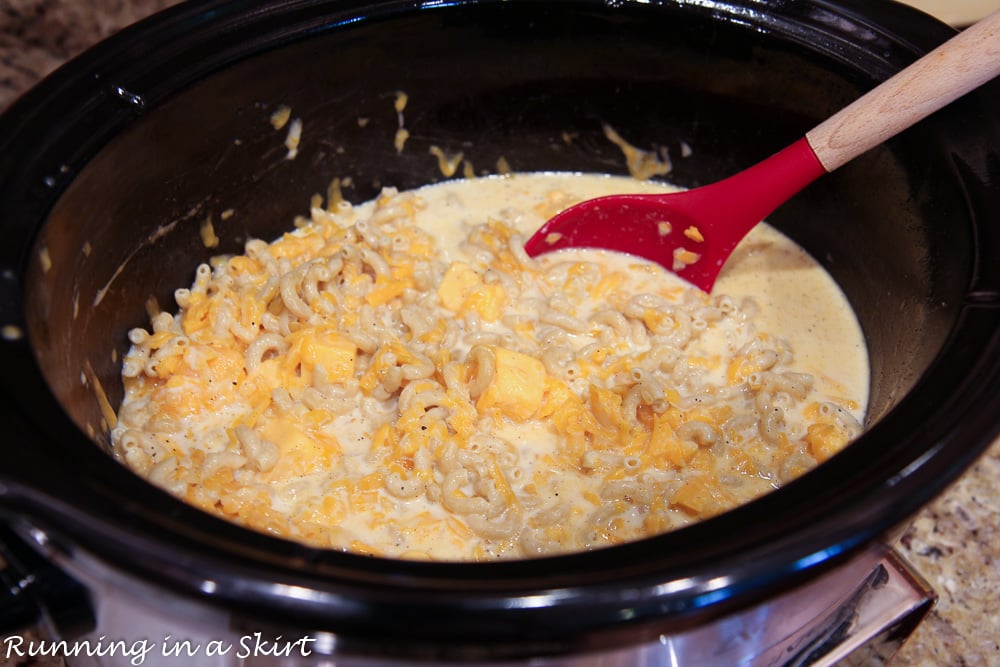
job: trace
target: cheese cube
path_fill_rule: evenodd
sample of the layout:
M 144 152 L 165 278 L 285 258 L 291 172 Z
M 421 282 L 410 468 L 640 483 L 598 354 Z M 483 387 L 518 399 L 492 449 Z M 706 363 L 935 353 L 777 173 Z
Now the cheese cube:
M 499 319 L 506 303 L 506 291 L 498 284 L 486 284 L 479 273 L 466 263 L 454 262 L 447 270 L 438 288 L 438 295 L 444 307 L 456 313 L 471 310 L 477 312 L 485 321 L 492 322 Z
M 531 356 L 501 348 L 495 348 L 495 374 L 477 401 L 477 409 L 481 411 L 493 408 L 514 420 L 522 421 L 531 417 L 542 404 L 546 383 L 547 374 L 541 361 Z
M 312 371 L 318 366 L 323 367 L 328 381 L 344 381 L 353 378 L 357 354 L 357 347 L 355 343 L 344 336 L 334 332 L 322 336 L 308 337 L 303 340 L 301 352 L 301 363 Z
M 261 437 L 277 445 L 280 452 L 276 465 L 263 475 L 266 480 L 271 481 L 286 480 L 327 468 L 336 460 L 340 453 L 338 444 L 326 438 L 314 437 L 300 428 L 289 418 L 281 418 L 264 423 L 259 430 Z
M 467 264 L 462 262 L 455 262 L 450 265 L 442 279 L 438 289 L 438 294 L 444 307 L 452 311 L 457 312 L 463 308 L 466 300 L 469 296 L 482 282 L 481 276 Z

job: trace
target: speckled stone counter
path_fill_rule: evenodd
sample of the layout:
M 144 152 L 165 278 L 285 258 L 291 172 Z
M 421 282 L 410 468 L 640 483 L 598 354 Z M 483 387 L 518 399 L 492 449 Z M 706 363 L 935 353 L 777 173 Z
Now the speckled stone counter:
M 893 663 L 899 666 L 979 666 L 1000 665 L 1000 489 L 1000 441 L 941 497 L 917 516 L 898 542 L 897 549 L 928 581 L 940 596 L 936 607 L 907 643 Z M 19 94 L 69 58 L 126 25 L 175 3 L 171 0 L 0 0 L 0 111 L 11 103 Z

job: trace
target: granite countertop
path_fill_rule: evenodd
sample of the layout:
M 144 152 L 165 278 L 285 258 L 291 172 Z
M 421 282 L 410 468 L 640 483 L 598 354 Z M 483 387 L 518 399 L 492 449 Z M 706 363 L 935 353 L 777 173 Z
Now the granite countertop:
M 918 515 L 896 544 L 897 551 L 923 575 L 940 596 L 937 605 L 899 653 L 894 664 L 900 666 L 975 666 L 1000 665 L 1000 613 L 997 606 L 1000 595 L 1000 494 L 995 489 L 1000 480 L 1000 440 L 980 460 L 932 504 Z M 0 4 L 0 111 L 10 104 L 19 94 L 69 58 L 126 25 L 173 4 L 176 0 L 3 0 Z

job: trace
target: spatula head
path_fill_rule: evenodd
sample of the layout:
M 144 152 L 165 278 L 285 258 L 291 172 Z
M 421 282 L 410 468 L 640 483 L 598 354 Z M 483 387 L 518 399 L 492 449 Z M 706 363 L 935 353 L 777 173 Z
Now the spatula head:
M 563 211 L 548 221 L 527 241 L 526 250 L 532 256 L 563 248 L 582 247 L 615 250 L 639 256 L 659 264 L 704 291 L 710 292 L 727 259 L 746 234 L 779 206 L 826 172 L 805 137 L 772 156 L 724 180 L 689 190 L 667 194 L 645 195 L 613 195 L 584 201 Z
M 642 257 L 658 264 L 706 292 L 710 292 L 731 248 L 722 248 L 684 213 L 681 199 L 686 193 L 662 195 L 612 195 L 584 201 L 561 212 L 546 222 L 525 244 L 526 252 L 533 257 L 552 251 L 569 248 L 593 248 L 617 251 Z

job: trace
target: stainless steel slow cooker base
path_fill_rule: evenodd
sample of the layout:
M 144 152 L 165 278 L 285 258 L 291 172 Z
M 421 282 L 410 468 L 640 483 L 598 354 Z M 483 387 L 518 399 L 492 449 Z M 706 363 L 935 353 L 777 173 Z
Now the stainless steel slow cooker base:
M 614 651 L 540 657 L 519 661 L 474 663 L 483 667 L 689 667 L 723 665 L 750 667 L 874 667 L 887 664 L 934 604 L 935 594 L 896 551 L 877 545 L 864 550 L 842 566 L 802 586 L 710 624 L 660 636 L 657 640 Z M 216 610 L 159 592 L 147 584 L 121 577 L 98 560 L 78 557 L 72 568 L 75 576 L 88 583 L 98 621 L 93 631 L 66 644 L 79 650 L 66 660 L 68 667 L 133 667 L 138 664 L 195 667 L 319 667 L 389 667 L 412 663 L 404 658 L 389 660 L 340 655 L 335 633 L 269 629 L 245 625 L 226 610 Z M 59 640 L 48 627 L 30 633 L 37 646 Z M 45 548 L 46 535 L 35 530 L 27 537 Z

